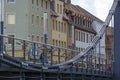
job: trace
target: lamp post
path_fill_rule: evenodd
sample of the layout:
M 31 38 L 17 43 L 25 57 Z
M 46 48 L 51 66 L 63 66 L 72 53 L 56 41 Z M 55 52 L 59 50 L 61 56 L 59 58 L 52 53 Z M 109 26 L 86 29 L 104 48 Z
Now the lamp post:
M 72 49 L 74 50 L 75 45 L 74 42 L 74 26 L 72 26 Z
M 74 38 L 74 26 L 72 24 L 72 50 L 74 50 L 75 49 Z M 74 52 L 72 51 L 72 57 L 75 56 Z
M 43 66 L 45 62 L 46 64 L 46 59 L 47 55 L 46 50 L 47 38 L 47 14 L 48 13 L 44 12 L 44 33 L 43 31 L 44 39 L 44 43 L 43 48 L 44 46 L 43 55 Z
M 3 0 L 1 0 L 1 15 L 0 28 L 0 34 L 3 35 L 4 33 L 4 27 L 3 16 L 3 11 L 4 13 L 3 9 L 4 11 L 3 7 L 4 9 L 3 4 L 4 3 Z M 0 36 L 0 54 L 3 54 L 4 48 L 4 42 L 2 41 L 4 41 L 2 36 Z
M 43 31 L 44 37 L 44 42 L 46 45 L 47 41 L 47 13 L 45 11 L 44 16 L 44 33 Z

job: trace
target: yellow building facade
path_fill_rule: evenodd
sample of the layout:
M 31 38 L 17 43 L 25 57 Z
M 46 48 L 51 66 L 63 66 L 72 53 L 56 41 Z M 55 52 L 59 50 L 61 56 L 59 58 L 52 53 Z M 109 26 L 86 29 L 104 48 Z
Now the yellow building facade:
M 64 8 L 64 2 L 59 0 L 54 0 L 53 4 L 54 2 L 54 7 L 52 4 L 53 8 L 54 9 L 50 9 L 52 10 L 51 20 L 52 34 L 52 42 L 51 42 L 53 45 L 65 48 L 67 48 L 67 31 L 68 25 L 67 20 L 66 22 L 63 18 L 64 12 L 63 14 Z M 58 63 L 58 61 L 57 58 L 58 60 L 57 54 L 58 56 L 57 51 L 54 51 L 56 52 L 52 55 L 54 55 L 54 59 L 55 63 Z M 64 61 L 65 60 L 64 55 L 64 50 L 62 53 L 62 49 L 60 53 L 61 58 L 60 62 Z

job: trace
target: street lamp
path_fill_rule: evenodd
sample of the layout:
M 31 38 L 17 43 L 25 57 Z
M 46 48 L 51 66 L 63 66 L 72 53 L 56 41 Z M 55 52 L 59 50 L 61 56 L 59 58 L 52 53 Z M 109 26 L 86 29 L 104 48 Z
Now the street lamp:
M 46 45 L 47 41 L 47 14 L 48 13 L 44 12 L 44 33 L 43 31 L 44 37 L 44 42 Z
M 45 62 L 46 64 L 46 58 L 45 58 L 47 55 L 46 50 L 47 38 L 47 14 L 48 13 L 44 12 L 44 29 L 43 33 L 44 37 L 44 43 L 43 48 L 44 46 L 43 53 L 43 62 L 42 60 L 43 64 L 43 66 Z

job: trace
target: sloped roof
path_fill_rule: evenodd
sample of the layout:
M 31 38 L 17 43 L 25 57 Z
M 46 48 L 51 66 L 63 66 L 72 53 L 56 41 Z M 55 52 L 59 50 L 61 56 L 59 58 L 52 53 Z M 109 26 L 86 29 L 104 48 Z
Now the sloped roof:
M 77 14 L 82 14 L 83 16 L 83 13 L 78 11 L 74 5 L 72 4 L 67 4 L 66 2 L 65 7 L 65 9 L 69 10 Z
M 99 21 L 97 22 L 103 23 L 103 21 L 98 18 L 86 10 L 81 7 L 77 5 L 74 7 L 76 7 L 78 11 L 83 12 L 85 16 L 90 17 L 93 19 Z
M 67 9 L 73 12 L 74 13 L 79 14 L 86 17 L 91 18 L 94 20 L 99 21 L 97 22 L 103 23 L 103 21 L 98 18 L 90 13 L 90 12 L 87 11 L 81 7 L 77 5 L 69 4 L 66 3 L 65 5 L 65 9 Z

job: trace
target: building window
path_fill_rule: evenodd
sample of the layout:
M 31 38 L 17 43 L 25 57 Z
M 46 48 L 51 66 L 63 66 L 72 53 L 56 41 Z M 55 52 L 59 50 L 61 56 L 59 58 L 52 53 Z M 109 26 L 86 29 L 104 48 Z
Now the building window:
M 36 19 L 36 24 L 39 25 L 39 16 L 37 16 Z
M 32 41 L 34 41 L 34 35 L 32 35 Z
M 60 47 L 62 47 L 62 41 L 60 41 Z
M 13 44 L 14 43 L 14 39 L 10 38 L 8 38 L 8 44 Z M 16 37 L 13 35 L 7 35 L 10 37 Z
M 53 40 L 53 45 L 55 45 L 55 40 Z
M 75 36 L 76 34 L 76 40 L 78 40 L 78 37 L 79 31 L 76 31 Z
M 82 43 L 83 41 L 84 36 L 83 38 L 83 32 L 81 32 L 81 39 Z
M 57 11 L 59 14 L 59 4 L 57 4 Z
M 8 3 L 15 3 L 15 0 L 7 0 Z
M 64 31 L 66 34 L 66 23 L 64 23 Z
M 60 40 L 58 46 L 60 47 Z
M 41 17 L 41 25 L 43 28 L 43 17 Z
M 55 21 L 53 19 L 53 30 L 55 30 Z
M 7 14 L 7 24 L 15 24 L 15 14 Z
M 32 15 L 32 24 L 34 24 L 34 15 Z
M 63 22 L 61 22 L 61 32 L 63 32 Z
M 79 34 L 78 38 L 79 36 L 79 40 L 80 42 L 81 35 L 79 30 Z
M 64 42 L 64 46 L 66 49 L 66 42 Z
M 86 43 L 90 42 L 89 41 L 89 37 L 87 33 L 86 38 Z
M 58 41 L 56 39 L 56 46 L 58 46 Z
M 34 5 L 34 0 L 32 0 L 32 5 Z
M 60 20 L 59 22 L 58 25 L 59 23 L 58 30 L 60 33 Z
M 85 42 L 85 33 L 83 33 L 83 42 Z
M 43 7 L 43 0 L 41 0 L 41 7 Z
M 75 31 L 75 40 L 77 40 L 77 31 Z
M 49 24 L 48 26 L 49 22 L 47 18 L 47 24 L 46 22 L 47 26 L 47 30 L 48 28 Z
M 39 0 L 36 0 L 36 5 L 39 6 Z
M 43 37 L 41 37 L 41 42 L 43 42 Z
M 62 14 L 62 5 L 60 5 L 60 14 Z
M 89 27 L 91 27 L 91 22 L 88 23 Z
M 37 42 L 41 41 L 40 40 L 38 35 L 36 38 Z
M 57 20 L 56 22 L 56 32 L 57 30 Z
M 62 42 L 62 48 L 63 46 L 63 40 Z
M 46 10 L 48 6 L 47 0 L 46 3 Z
M 85 27 L 85 20 L 83 20 L 83 24 Z

